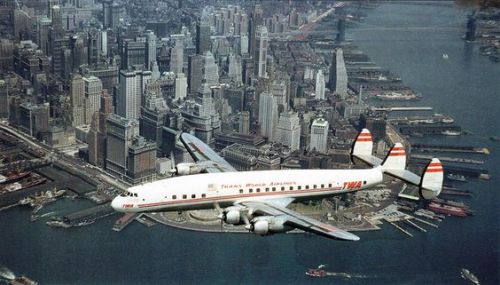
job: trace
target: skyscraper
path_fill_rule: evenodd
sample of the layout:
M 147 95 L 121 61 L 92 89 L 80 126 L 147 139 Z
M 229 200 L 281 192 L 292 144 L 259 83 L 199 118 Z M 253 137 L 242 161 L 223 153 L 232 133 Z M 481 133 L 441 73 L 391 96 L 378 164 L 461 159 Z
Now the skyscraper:
M 101 95 L 100 100 L 100 111 L 94 114 L 88 136 L 87 138 L 89 155 L 89 163 L 101 167 L 105 168 L 106 157 L 107 141 L 107 127 L 106 120 L 108 115 L 114 112 L 114 109 L 112 103 L 112 99 L 105 89 L 104 89 Z
M 100 107 L 102 90 L 102 83 L 100 79 L 94 76 L 93 76 L 83 78 L 84 84 L 84 89 L 85 99 L 84 103 L 85 107 L 85 115 L 84 124 L 90 124 L 92 120 L 94 113 L 99 111 Z
M 268 33 L 266 26 L 259 26 L 256 31 L 255 40 L 256 45 L 254 55 L 254 73 L 256 77 L 263 78 L 267 78 L 266 63 L 267 65 L 267 50 L 269 38 Z
M 341 98 L 345 98 L 347 94 L 347 83 L 348 79 L 347 76 L 347 72 L 344 60 L 343 51 L 341 48 L 337 48 L 333 56 L 332 63 L 330 67 L 330 71 L 329 84 L 330 89 L 340 96 Z
M 204 60 L 203 75 L 203 82 L 207 83 L 209 87 L 215 86 L 219 85 L 219 71 L 218 66 L 215 62 L 215 59 L 211 52 L 206 52 Z
M 118 95 L 116 101 L 116 113 L 121 116 L 128 119 L 138 119 L 140 115 L 140 109 L 142 100 L 142 96 L 144 88 L 147 82 L 151 76 L 151 71 L 129 70 L 121 70 L 119 80 L 119 88 Z
M 210 28 L 209 24 L 205 21 L 201 20 L 197 22 L 196 27 L 196 53 L 200 55 L 204 55 L 206 51 L 210 51 L 211 46 L 210 33 Z
M 85 124 L 85 111 L 84 107 L 85 95 L 85 87 L 83 79 L 81 75 L 75 75 L 72 79 L 70 85 L 70 96 L 71 116 L 72 126 L 75 127 Z
M 152 70 L 153 62 L 157 63 L 156 62 L 156 36 L 153 31 L 148 30 L 147 32 L 146 30 L 146 49 L 147 47 L 146 56 L 146 67 L 148 70 Z
M 127 119 L 115 114 L 110 114 L 107 119 L 107 130 L 106 169 L 111 172 L 119 176 L 123 176 L 126 175 L 127 167 L 128 149 L 132 144 L 135 137 L 139 136 L 139 124 L 137 120 L 131 119 Z
M 5 81 L 4 80 L 0 80 L 0 118 L 8 118 L 9 116 L 9 112 L 8 87 Z
M 145 97 L 145 101 L 141 109 L 141 118 L 139 119 L 140 127 L 140 134 L 147 139 L 151 141 L 156 142 L 157 148 L 161 147 L 162 143 L 162 131 L 164 124 L 166 113 L 167 115 L 168 108 L 165 101 L 161 95 L 154 92 L 147 92 L 144 97 Z
M 315 98 L 319 100 L 324 100 L 325 98 L 325 83 L 323 71 L 320 69 L 319 69 L 316 75 L 315 94 Z
M 195 94 L 200 87 L 202 82 L 203 72 L 203 70 L 204 56 L 200 55 L 192 55 L 188 57 L 188 72 L 187 76 L 189 93 L 191 94 Z
M 311 126 L 311 133 L 310 144 L 309 149 L 311 150 L 315 150 L 314 149 L 319 152 L 326 153 L 327 149 L 328 134 L 329 122 L 324 119 L 320 117 L 315 119 L 314 120 Z
M 228 75 L 231 80 L 237 85 L 241 85 L 242 83 L 242 70 L 241 57 L 238 56 L 234 54 L 230 54 L 229 59 Z
M 289 147 L 291 151 L 299 150 L 300 146 L 300 133 L 301 131 L 300 122 L 297 112 L 287 111 L 282 113 L 281 113 L 278 124 L 277 129 L 277 140 L 283 144 Z
M 181 73 L 183 72 L 183 68 L 184 48 L 183 39 L 179 38 L 175 40 L 175 44 L 173 48 L 171 50 L 170 67 L 170 71 L 175 73 L 176 74 Z
M 184 74 L 185 73 L 179 73 L 176 78 L 175 85 L 175 99 L 177 100 L 185 98 L 187 95 L 187 79 Z
M 250 133 L 250 113 L 247 111 L 243 111 L 240 113 L 239 122 L 239 133 L 247 135 Z
M 268 141 L 274 141 L 275 137 L 276 127 L 278 120 L 278 105 L 275 97 L 271 94 L 267 92 L 262 92 L 259 97 L 259 108 L 258 119 L 260 126 L 260 134 L 268 138 Z

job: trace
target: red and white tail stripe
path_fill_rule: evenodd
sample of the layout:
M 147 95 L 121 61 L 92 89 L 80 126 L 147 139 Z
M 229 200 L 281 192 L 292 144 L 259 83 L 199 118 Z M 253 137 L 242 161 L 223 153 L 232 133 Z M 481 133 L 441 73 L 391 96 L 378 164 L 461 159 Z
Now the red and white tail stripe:
M 390 150 L 389 155 L 390 156 L 406 156 L 406 153 L 404 147 L 399 143 L 398 143 Z
M 421 179 L 420 192 L 421 190 L 421 196 L 427 200 L 432 199 L 439 195 L 442 189 L 443 179 L 443 168 L 441 163 L 438 158 L 433 158 L 430 162 L 425 169 Z
M 431 161 L 428 165 L 425 171 L 426 173 L 429 172 L 443 172 L 443 168 L 441 163 L 438 159 L 438 161 Z
M 372 155 L 373 145 L 371 132 L 367 129 L 363 129 L 358 135 L 354 143 L 352 150 L 352 154 L 353 156 L 362 157 L 368 157 Z
M 363 129 L 359 134 L 356 139 L 356 142 L 372 142 L 372 136 L 370 132 L 366 129 Z
M 404 170 L 406 166 L 406 153 L 404 148 L 402 144 L 400 143 L 396 143 L 391 149 L 387 155 L 383 163 L 382 164 L 384 169 L 397 169 Z

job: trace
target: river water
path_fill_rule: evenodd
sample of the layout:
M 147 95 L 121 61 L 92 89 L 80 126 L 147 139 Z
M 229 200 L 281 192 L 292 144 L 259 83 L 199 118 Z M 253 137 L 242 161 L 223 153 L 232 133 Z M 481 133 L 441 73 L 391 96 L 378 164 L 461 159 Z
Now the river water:
M 439 229 L 429 228 L 427 233 L 414 232 L 415 238 L 409 238 L 390 226 L 384 226 L 382 231 L 360 233 L 360 242 L 340 242 L 309 235 L 280 235 L 261 237 L 245 234 L 228 234 L 198 233 L 160 226 L 148 229 L 141 224 L 133 223 L 120 233 L 113 232 L 111 228 L 117 216 L 108 217 L 88 227 L 60 230 L 47 227 L 43 222 L 29 223 L 29 210 L 14 208 L 0 213 L 0 265 L 5 265 L 17 274 L 26 274 L 42 284 L 197 284 L 302 284 L 306 283 L 339 284 L 460 284 L 460 268 L 467 268 L 476 274 L 483 284 L 499 284 L 499 221 L 498 210 L 499 144 L 486 139 L 492 135 L 500 135 L 496 111 L 500 109 L 499 90 L 500 66 L 479 55 L 477 46 L 467 45 L 461 40 L 467 12 L 450 6 L 437 6 L 384 4 L 369 12 L 365 22 L 356 28 L 349 29 L 347 35 L 378 64 L 401 76 L 405 84 L 422 93 L 425 98 L 418 104 L 434 106 L 435 111 L 452 115 L 461 126 L 475 134 L 458 138 L 426 138 L 425 141 L 458 144 L 473 144 L 489 147 L 492 152 L 485 166 L 494 178 L 490 181 L 472 181 L 462 188 L 475 192 L 473 197 L 467 201 L 475 211 L 475 216 L 463 219 L 450 217 L 441 223 Z M 304 275 L 305 269 L 326 263 L 330 271 L 359 274 L 365 277 L 348 279 L 335 277 L 313 280 Z M 77 202 L 61 201 L 44 211 L 66 211 L 75 206 Z M 413 29 L 409 27 L 438 27 L 434 29 Z M 411 29 L 388 29 L 383 27 L 407 27 Z M 443 52 L 449 55 L 448 61 L 442 58 Z

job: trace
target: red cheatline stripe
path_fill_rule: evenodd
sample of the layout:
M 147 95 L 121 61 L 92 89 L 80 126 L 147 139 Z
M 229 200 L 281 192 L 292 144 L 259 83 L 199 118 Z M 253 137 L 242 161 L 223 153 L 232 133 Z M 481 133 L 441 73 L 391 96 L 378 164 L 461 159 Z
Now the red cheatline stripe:
M 404 156 L 407 154 L 403 153 L 392 153 L 388 156 Z
M 362 136 L 370 136 L 371 138 L 371 134 L 369 133 L 363 133 L 359 134 L 360 138 Z
M 373 140 L 370 138 L 359 138 L 355 141 L 360 142 L 370 142 Z
M 427 168 L 426 173 L 429 172 L 443 172 L 443 170 L 441 169 L 428 169 Z
M 404 147 L 393 147 L 392 150 L 405 150 Z
M 434 163 L 430 163 L 429 166 L 429 167 L 434 166 L 441 166 L 443 165 L 439 162 L 432 162 Z

